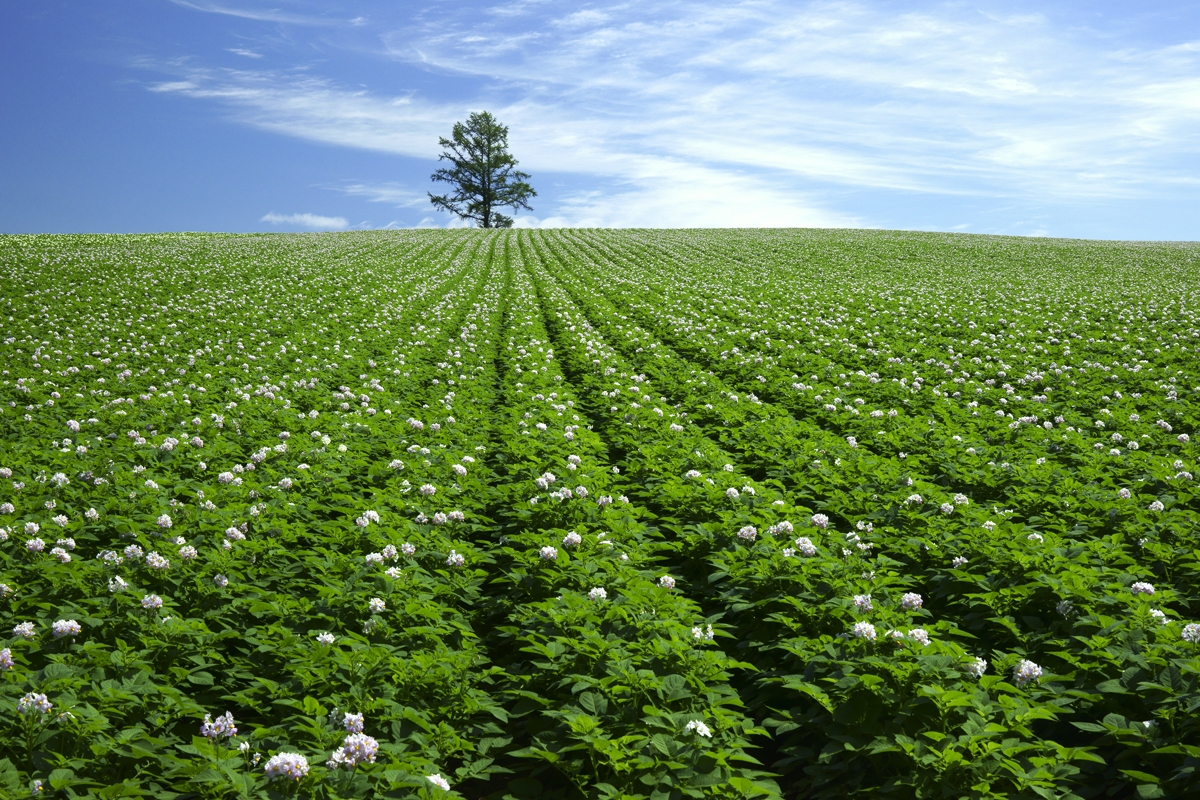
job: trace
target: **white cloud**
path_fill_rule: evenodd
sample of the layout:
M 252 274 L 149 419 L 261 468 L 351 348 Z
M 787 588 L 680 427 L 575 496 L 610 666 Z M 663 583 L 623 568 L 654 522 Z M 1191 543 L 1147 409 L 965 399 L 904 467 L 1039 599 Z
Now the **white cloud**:
M 196 84 L 191 81 L 171 81 L 152 84 L 149 88 L 150 91 L 158 93 L 175 92 L 185 93 L 198 88 Z
M 255 59 L 260 59 L 264 57 L 263 54 L 242 48 L 226 48 L 228 52 L 231 52 L 238 55 Z
M 340 186 L 330 187 L 350 196 L 364 197 L 367 201 L 386 203 L 399 208 L 426 206 L 429 202 L 427 194 L 417 192 L 409 189 L 399 183 L 390 182 L 379 184 L 351 183 Z
M 206 2 L 190 2 L 186 0 L 169 0 L 176 5 L 193 10 L 230 16 L 253 20 L 303 26 L 323 26 L 343 24 L 361 25 L 360 18 L 346 21 L 281 12 L 278 8 L 237 8 Z
M 349 224 L 345 218 L 325 216 L 308 213 L 299 213 L 286 215 L 270 212 L 262 217 L 259 221 L 279 225 L 286 225 L 303 227 L 316 230 L 345 230 Z

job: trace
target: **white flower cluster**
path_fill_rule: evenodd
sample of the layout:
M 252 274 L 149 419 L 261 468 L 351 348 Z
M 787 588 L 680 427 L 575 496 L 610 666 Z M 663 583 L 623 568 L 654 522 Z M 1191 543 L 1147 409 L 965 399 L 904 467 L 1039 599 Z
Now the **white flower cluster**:
M 877 635 L 875 627 L 870 623 L 863 621 L 855 624 L 852 629 L 852 633 L 855 638 L 865 639 L 869 641 L 874 641 Z
M 269 780 L 273 780 L 281 778 L 298 781 L 309 773 L 309 764 L 303 755 L 295 753 L 279 753 L 268 760 L 264 768 L 264 772 Z
M 81 633 L 81 626 L 76 620 L 58 620 L 52 624 L 52 633 L 55 638 L 75 637 Z
M 805 557 L 811 557 L 817 555 L 817 549 L 808 537 L 800 537 L 795 540 L 796 549 Z
M 377 740 L 363 733 L 364 719 L 363 714 L 344 713 L 343 725 L 348 734 L 338 748 L 334 750 L 326 764 L 330 769 L 337 769 L 341 767 L 352 769 L 363 763 L 374 763 L 378 753 L 379 746 Z
M 24 716 L 36 711 L 43 715 L 48 714 L 53 707 L 44 693 L 30 693 L 26 694 L 18 700 L 17 707 L 18 713 Z
M 1034 662 L 1022 658 L 1014 668 L 1013 674 L 1015 683 L 1019 687 L 1023 687 L 1032 682 L 1035 682 L 1041 678 L 1043 673 L 1042 668 Z
M 206 714 L 200 730 L 202 736 L 214 741 L 221 738 L 229 739 L 237 735 L 237 729 L 231 712 L 227 712 L 213 720 L 210 715 Z

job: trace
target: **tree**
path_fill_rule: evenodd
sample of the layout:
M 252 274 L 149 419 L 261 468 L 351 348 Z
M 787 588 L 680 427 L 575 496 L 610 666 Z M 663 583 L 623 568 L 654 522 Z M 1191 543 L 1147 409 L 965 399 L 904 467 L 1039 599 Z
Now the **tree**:
M 461 218 L 476 221 L 482 228 L 505 228 L 513 226 L 513 219 L 495 211 L 502 207 L 531 209 L 528 199 L 536 196 L 536 191 L 525 181 L 531 176 L 515 169 L 518 163 L 508 151 L 508 127 L 501 125 L 489 112 L 471 113 L 467 123 L 455 123 L 451 139 L 439 138 L 439 145 L 445 149 L 438 159 L 449 161 L 452 167 L 439 169 L 430 177 L 433 181 L 450 183 L 455 187 L 453 192 L 441 196 L 429 195 L 432 204 Z

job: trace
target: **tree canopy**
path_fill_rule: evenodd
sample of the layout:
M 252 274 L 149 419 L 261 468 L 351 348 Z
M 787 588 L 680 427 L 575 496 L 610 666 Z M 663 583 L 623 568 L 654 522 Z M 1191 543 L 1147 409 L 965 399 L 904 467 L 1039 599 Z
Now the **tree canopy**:
M 508 151 L 508 128 L 500 123 L 487 111 L 471 114 L 466 123 L 456 122 L 450 139 L 439 138 L 439 145 L 444 149 L 438 159 L 450 162 L 451 166 L 438 169 L 431 177 L 432 181 L 451 183 L 454 189 L 443 196 L 429 193 L 431 203 L 436 207 L 477 223 L 484 228 L 507 228 L 513 225 L 513 218 L 497 212 L 497 208 L 507 208 L 533 210 L 527 201 L 538 194 L 526 180 L 531 176 L 516 169 L 518 162 Z

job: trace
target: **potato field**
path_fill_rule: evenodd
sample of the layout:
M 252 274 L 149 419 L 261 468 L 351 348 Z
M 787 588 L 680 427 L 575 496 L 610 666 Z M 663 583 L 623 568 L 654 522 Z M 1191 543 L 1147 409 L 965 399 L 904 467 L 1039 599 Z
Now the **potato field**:
M 0 257 L 0 797 L 621 799 L 756 798 L 1174 798 L 1200 790 L 1200 245 L 1092 242 L 864 231 L 470 230 L 284 235 L 2 236 Z

